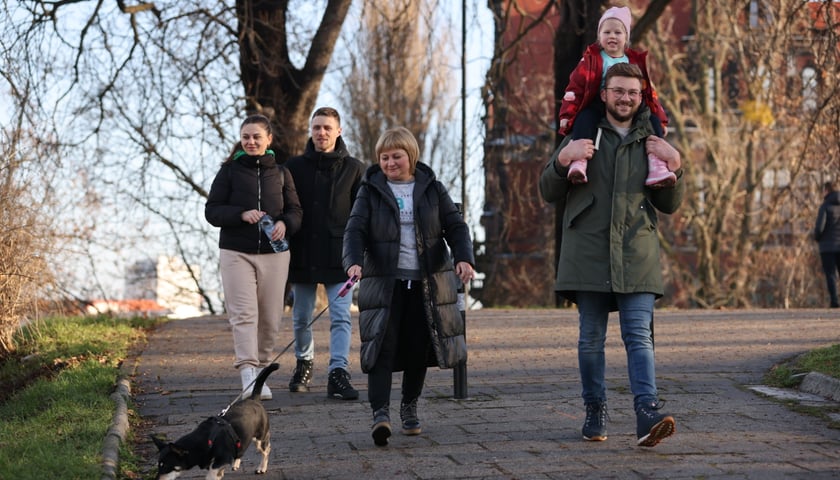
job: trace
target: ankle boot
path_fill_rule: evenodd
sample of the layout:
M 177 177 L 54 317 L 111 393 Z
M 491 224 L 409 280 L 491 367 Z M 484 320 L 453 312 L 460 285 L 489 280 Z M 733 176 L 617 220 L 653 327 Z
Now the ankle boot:
M 588 179 L 586 175 L 587 165 L 587 160 L 584 159 L 580 160 L 575 160 L 570 163 L 569 170 L 567 174 L 567 178 L 571 183 L 576 184 L 583 184 L 588 182 Z
M 648 174 L 645 185 L 651 188 L 664 188 L 673 186 L 676 182 L 676 175 L 668 170 L 666 162 L 660 159 L 655 154 L 648 154 Z
M 309 385 L 311 381 L 315 361 L 311 360 L 297 359 L 295 368 L 293 372 L 293 375 L 289 383 L 289 388 L 291 392 L 309 392 Z
M 405 435 L 419 435 L 421 432 L 421 425 L 417 413 L 417 398 L 416 398 L 409 402 L 401 402 L 400 412 L 400 416 L 402 424 L 402 433 Z
M 375 411 L 374 410 L 373 417 L 372 436 L 376 446 L 386 446 L 388 443 L 388 439 L 391 435 L 391 429 L 388 406 L 386 406 Z

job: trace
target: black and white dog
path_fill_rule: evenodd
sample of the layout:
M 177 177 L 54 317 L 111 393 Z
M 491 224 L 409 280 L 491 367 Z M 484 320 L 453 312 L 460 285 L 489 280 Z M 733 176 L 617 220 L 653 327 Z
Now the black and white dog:
M 268 375 L 279 368 L 278 363 L 272 363 L 261 371 L 255 381 L 251 397 L 234 403 L 223 415 L 207 418 L 193 431 L 174 442 L 168 443 L 153 436 L 153 440 L 159 449 L 159 454 L 157 479 L 168 480 L 175 479 L 183 472 L 197 466 L 203 469 L 209 469 L 205 479 L 223 479 L 225 465 L 231 465 L 234 471 L 239 469 L 241 458 L 253 438 L 257 449 L 262 455 L 262 461 L 256 470 L 257 474 L 266 473 L 270 449 L 270 436 L 268 415 L 260 400 L 260 394 L 264 383 Z

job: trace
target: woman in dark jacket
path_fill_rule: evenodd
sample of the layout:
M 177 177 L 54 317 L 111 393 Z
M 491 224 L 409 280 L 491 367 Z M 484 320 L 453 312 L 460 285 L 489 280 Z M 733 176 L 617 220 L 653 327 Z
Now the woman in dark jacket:
M 239 370 L 244 396 L 250 396 L 250 389 L 259 370 L 271 361 L 284 307 L 283 293 L 287 279 L 290 256 L 288 249 L 276 252 L 272 242 L 283 240 L 301 228 L 302 212 L 292 177 L 286 168 L 277 164 L 272 151 L 268 149 L 272 141 L 271 124 L 263 115 L 253 115 L 246 118 L 240 129 L 240 140 L 219 170 L 212 184 L 205 208 L 205 217 L 210 224 L 219 228 L 220 267 L 227 311 L 233 334 L 235 359 L 234 367 Z M 259 224 L 264 215 L 269 215 L 274 225 L 271 237 L 264 233 Z M 271 399 L 271 391 L 265 385 L 260 393 L 263 399 Z
M 344 233 L 343 264 L 349 276 L 360 278 L 358 302 L 360 311 L 361 369 L 368 374 L 369 399 L 374 417 L 372 435 L 376 446 L 386 446 L 391 432 L 389 412 L 392 372 L 403 371 L 402 398 L 400 412 L 403 434 L 416 436 L 421 430 L 417 414 L 417 401 L 421 393 L 428 365 L 449 368 L 467 359 L 464 323 L 457 302 L 458 281 L 466 283 L 473 277 L 474 256 L 468 228 L 446 190 L 429 167 L 419 162 L 419 147 L 414 136 L 405 128 L 397 127 L 384 132 L 376 144 L 377 164 L 367 169 Z

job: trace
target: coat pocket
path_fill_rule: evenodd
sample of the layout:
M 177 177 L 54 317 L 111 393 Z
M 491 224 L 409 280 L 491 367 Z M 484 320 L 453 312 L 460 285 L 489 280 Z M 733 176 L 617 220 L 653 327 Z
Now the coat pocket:
M 594 204 L 595 198 L 593 194 L 588 193 L 577 197 L 573 200 L 575 201 L 568 202 L 564 217 L 566 228 L 574 228 L 576 224 L 582 216 L 584 216 L 587 211 L 591 209 Z

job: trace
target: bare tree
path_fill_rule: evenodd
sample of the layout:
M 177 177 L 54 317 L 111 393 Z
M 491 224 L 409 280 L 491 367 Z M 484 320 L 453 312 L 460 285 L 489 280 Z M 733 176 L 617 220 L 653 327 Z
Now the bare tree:
M 300 154 L 303 150 L 307 137 L 308 118 L 314 107 L 320 87 L 351 2 L 350 0 L 328 0 L 320 23 L 311 38 L 311 44 L 302 67 L 295 67 L 291 55 L 287 27 L 290 1 L 286 0 L 275 2 L 264 2 L 253 0 L 240 0 L 235 3 L 238 23 L 237 33 L 239 46 L 241 78 L 246 97 L 246 110 L 267 113 L 274 119 L 280 158 L 284 160 L 290 156 Z
M 53 179 L 46 176 L 38 164 L 40 158 L 44 158 L 54 153 L 53 149 L 28 135 L 20 125 L 22 118 L 18 109 L 12 124 L 1 129 L 0 170 L 0 359 L 15 350 L 14 334 L 22 322 L 33 319 L 33 312 L 37 312 L 38 303 L 53 289 L 53 273 L 50 269 L 50 262 L 61 249 L 56 219 L 44 213 L 52 210 L 50 206 L 54 199 L 50 184 Z M 19 92 L 25 99 L 28 89 L 25 84 Z
M 347 112 L 345 124 L 349 140 L 360 148 L 359 157 L 369 161 L 375 161 L 375 142 L 386 128 L 399 125 L 404 126 L 414 133 L 420 144 L 424 161 L 434 166 L 434 162 L 448 162 L 448 166 L 437 170 L 438 176 L 447 172 L 452 179 L 457 174 L 455 149 L 458 144 L 453 125 L 457 100 L 452 80 L 454 73 L 450 65 L 454 64 L 452 40 L 439 12 L 443 6 L 436 0 L 401 0 L 394 2 L 368 2 L 363 5 L 359 30 L 348 32 L 347 66 L 342 71 L 342 90 L 339 100 L 343 111 Z
M 838 173 L 838 113 L 837 16 L 828 2 L 823 2 L 828 27 L 817 29 L 807 3 L 778 0 L 751 2 L 742 9 L 722 0 L 710 0 L 698 5 L 693 35 L 680 51 L 664 43 L 652 43 L 665 72 L 661 98 L 670 112 L 681 150 L 685 153 L 691 191 L 681 211 L 682 221 L 662 229 L 670 248 L 673 280 L 684 304 L 708 307 L 761 305 L 780 307 L 813 305 L 814 292 L 822 289 L 815 281 L 816 260 L 809 234 L 819 200 L 818 183 Z
M 204 197 L 218 166 L 235 141 L 243 113 L 260 112 L 270 115 L 277 130 L 275 149 L 280 159 L 300 151 L 305 143 L 308 119 L 351 0 L 328 0 L 319 6 L 304 1 L 189 0 L 149 2 L 39 1 L 3 3 L 1 17 L 4 85 L 12 91 L 11 99 L 22 104 L 23 99 L 11 86 L 33 79 L 30 100 L 23 110 L 24 128 L 31 127 L 63 151 L 56 164 L 64 179 L 90 192 L 97 211 L 66 211 L 63 220 L 84 227 L 75 250 L 89 257 L 76 258 L 75 276 L 67 279 L 71 285 L 87 284 L 100 273 L 87 265 L 100 264 L 103 258 L 115 265 L 112 273 L 120 276 L 133 257 L 177 255 L 194 268 L 196 286 L 211 309 L 218 304 L 216 231 L 203 220 Z M 103 285 L 102 293 L 113 295 L 113 285 Z

